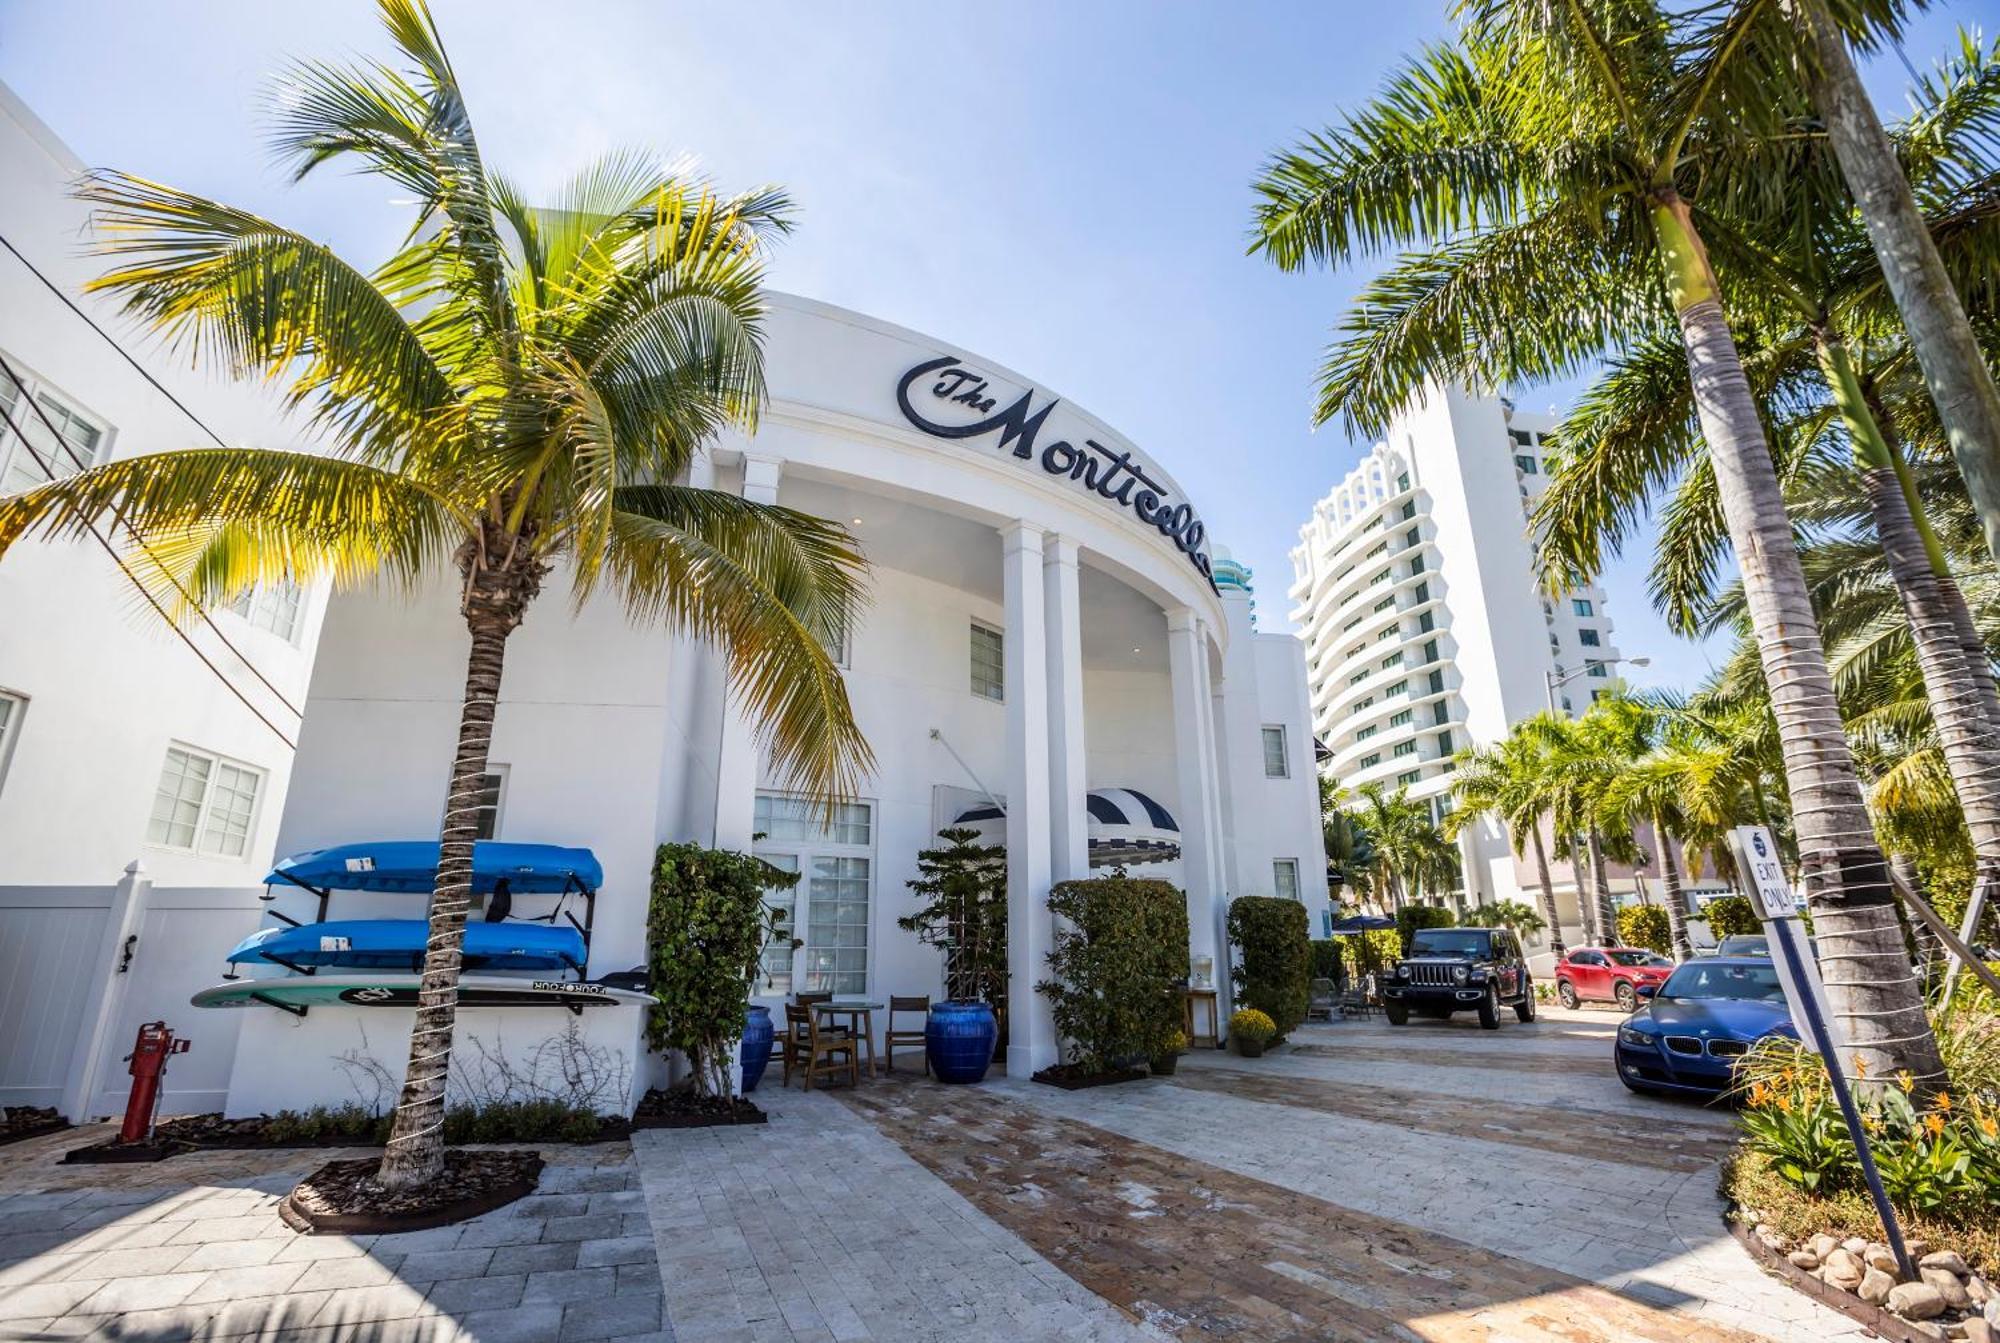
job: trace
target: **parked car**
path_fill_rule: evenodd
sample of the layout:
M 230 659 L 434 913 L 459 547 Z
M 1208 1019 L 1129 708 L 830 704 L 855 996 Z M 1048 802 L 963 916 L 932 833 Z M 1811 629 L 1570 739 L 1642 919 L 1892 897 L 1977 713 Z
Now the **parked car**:
M 1582 1001 L 1613 1001 L 1629 1014 L 1639 1006 L 1641 986 L 1662 984 L 1674 969 L 1674 961 L 1647 949 L 1627 947 L 1573 948 L 1554 968 L 1555 991 L 1563 1006 L 1574 1009 Z
M 1615 1048 L 1615 1064 L 1621 1081 L 1632 1091 L 1714 1097 L 1731 1087 L 1736 1063 L 1756 1041 L 1772 1034 L 1798 1038 L 1776 967 L 1767 956 L 1699 958 L 1679 966 L 1660 987 L 1640 990 L 1647 1003 L 1619 1026 Z
M 1502 928 L 1428 928 L 1415 931 L 1408 954 L 1387 972 L 1381 986 L 1385 1014 L 1392 1025 L 1405 1025 L 1411 1013 L 1442 1020 L 1463 1009 L 1476 1011 L 1482 1029 L 1498 1029 L 1502 1006 L 1511 1006 L 1521 1023 L 1535 1019 L 1534 985 L 1519 943 L 1512 931 Z
M 1721 956 L 1771 956 L 1768 934 L 1734 934 L 1721 939 L 1715 954 Z

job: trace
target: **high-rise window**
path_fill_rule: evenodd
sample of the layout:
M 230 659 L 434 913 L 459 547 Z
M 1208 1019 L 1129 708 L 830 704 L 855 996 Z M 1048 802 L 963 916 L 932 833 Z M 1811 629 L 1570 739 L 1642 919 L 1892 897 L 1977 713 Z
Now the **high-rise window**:
M 1430 593 L 1428 579 L 1418 583 L 1412 591 L 1414 602 L 1420 604 L 1430 600 Z
M 974 695 L 996 701 L 1004 700 L 1004 641 L 1001 631 L 975 621 L 970 624 L 970 648 L 971 690 Z
M 1514 444 L 1521 446 L 1531 446 L 1533 441 L 1532 436 L 1527 430 L 1509 429 L 1508 433 Z
M 1371 724 L 1358 729 L 1355 733 L 1355 740 L 1360 741 L 1369 739 L 1376 735 L 1378 730 L 1377 725 Z
M 1409 688 L 1409 682 L 1406 678 L 1391 684 L 1384 692 L 1384 697 L 1387 698 L 1406 693 Z
M 1440 656 L 1438 641 L 1434 639 L 1426 641 L 1423 647 L 1424 662 L 1428 663 L 1438 661 Z
M 1596 647 L 1601 646 L 1601 638 L 1598 630 L 1591 628 L 1583 628 L 1578 631 L 1580 643 L 1587 647 Z
M 1379 764 L 1381 760 L 1381 756 L 1379 752 L 1375 752 L 1364 756 L 1359 760 L 1358 765 L 1361 768 L 1367 768 Z
M 1517 454 L 1514 458 L 1517 468 L 1525 475 L 1533 476 L 1539 473 L 1535 457 L 1528 455 Z
M 1429 681 L 1430 693 L 1435 694 L 1442 693 L 1444 689 L 1444 679 L 1441 671 L 1432 671 L 1429 675 Z
M 1437 745 L 1440 756 L 1449 756 L 1453 750 L 1453 736 L 1448 730 L 1437 735 Z
M 1600 661 L 1589 661 L 1587 665 L 1587 676 L 1595 678 L 1605 678 L 1609 675 L 1607 664 Z
M 1394 757 L 1407 757 L 1416 753 L 1417 747 L 1415 741 L 1406 741 L 1395 744 L 1392 753 Z
M 1409 547 L 1414 547 L 1421 544 L 1421 538 L 1420 529 L 1416 528 L 1412 528 L 1405 534 L 1405 544 Z
M 1415 518 L 1417 511 L 1415 500 L 1405 501 L 1401 509 L 1400 515 L 1403 520 L 1410 520 Z
M 1374 604 L 1371 613 L 1378 613 L 1394 606 L 1395 600 L 1392 596 L 1381 600 Z
M 1393 727 L 1406 724 L 1412 722 L 1413 710 L 1405 709 L 1391 716 L 1388 724 Z
M 1398 474 L 1397 483 L 1397 490 L 1399 493 L 1409 490 L 1411 483 L 1411 478 L 1408 472 Z
M 1590 599 L 1574 598 L 1572 602 L 1573 614 L 1579 617 L 1590 617 L 1594 615 L 1593 603 Z
M 1423 556 L 1420 554 L 1411 559 L 1410 563 L 1411 565 L 1410 572 L 1412 576 L 1425 572 L 1425 564 Z
M 1407 787 L 1417 784 L 1421 779 L 1421 770 L 1413 770 L 1402 773 L 1397 776 L 1397 784 L 1401 787 Z
M 1435 629 L 1434 612 L 1426 611 L 1420 614 L 1418 621 L 1418 632 L 1423 633 L 1430 632 Z
M 1263 725 L 1262 730 L 1262 741 L 1265 773 L 1268 778 L 1290 778 L 1289 770 L 1286 728 L 1281 725 Z
M 147 842 L 163 847 L 219 857 L 236 858 L 246 857 L 263 777 L 261 770 L 189 747 L 169 746 L 148 825 Z
M 1403 664 L 1403 653 L 1399 651 L 1383 659 L 1380 665 L 1384 671 Z

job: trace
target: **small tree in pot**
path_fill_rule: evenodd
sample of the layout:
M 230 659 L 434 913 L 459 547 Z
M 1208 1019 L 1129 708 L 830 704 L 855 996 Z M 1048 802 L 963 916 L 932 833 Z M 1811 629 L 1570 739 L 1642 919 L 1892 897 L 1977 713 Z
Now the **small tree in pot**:
M 666 844 L 657 849 L 648 914 L 650 989 L 659 1003 L 648 1014 L 647 1039 L 653 1050 L 679 1049 L 689 1060 L 697 1092 L 729 1101 L 732 1096 L 730 1047 L 745 1033 L 751 989 L 761 974 L 761 956 L 774 924 L 764 898 L 767 889 L 790 889 L 800 879 L 754 856 L 690 844 Z
M 1004 1010 L 1008 985 L 1006 867 L 1005 848 L 981 843 L 979 830 L 960 827 L 938 832 L 945 847 L 922 850 L 918 856 L 919 877 L 905 884 L 925 902 L 918 910 L 897 920 L 899 928 L 916 934 L 920 942 L 943 950 L 946 997 L 954 1001 L 988 1003 L 998 1012 Z

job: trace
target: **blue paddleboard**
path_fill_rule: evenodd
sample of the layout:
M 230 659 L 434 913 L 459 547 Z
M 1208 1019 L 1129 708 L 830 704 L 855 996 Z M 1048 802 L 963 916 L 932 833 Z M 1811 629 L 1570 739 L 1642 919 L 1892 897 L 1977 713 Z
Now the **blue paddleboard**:
M 416 971 L 422 967 L 428 936 L 428 923 L 422 919 L 372 919 L 335 921 L 263 929 L 242 941 L 227 957 L 229 963 L 260 962 L 301 969 L 326 967 Z M 473 922 L 466 924 L 462 966 L 469 971 L 520 970 L 583 970 L 586 959 L 585 939 L 575 928 L 504 920 L 498 923 Z

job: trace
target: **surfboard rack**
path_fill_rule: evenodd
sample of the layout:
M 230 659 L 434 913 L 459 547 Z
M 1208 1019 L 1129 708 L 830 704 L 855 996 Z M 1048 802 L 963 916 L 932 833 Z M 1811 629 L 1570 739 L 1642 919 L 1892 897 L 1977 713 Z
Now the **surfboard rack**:
M 300 1019 L 305 1019 L 310 1009 L 307 1005 L 286 1003 L 263 993 L 251 993 L 250 997 L 255 1001 L 274 1008 Z

